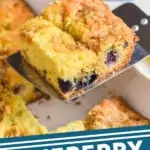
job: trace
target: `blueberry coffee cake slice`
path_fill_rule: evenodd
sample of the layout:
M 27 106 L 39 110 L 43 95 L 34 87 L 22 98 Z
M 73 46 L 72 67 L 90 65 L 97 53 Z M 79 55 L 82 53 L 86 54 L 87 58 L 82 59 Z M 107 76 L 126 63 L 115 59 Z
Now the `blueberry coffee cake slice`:
M 127 66 L 130 61 L 136 42 L 138 39 L 130 28 L 119 18 L 113 14 L 109 8 L 103 1 L 97 0 L 61 0 L 50 5 L 40 16 L 28 21 L 22 26 L 21 31 L 22 54 L 27 62 L 43 76 L 66 100 L 74 96 L 78 96 L 85 92 L 88 89 L 89 85 L 95 85 L 107 78 L 113 73 L 120 70 L 126 66 Z

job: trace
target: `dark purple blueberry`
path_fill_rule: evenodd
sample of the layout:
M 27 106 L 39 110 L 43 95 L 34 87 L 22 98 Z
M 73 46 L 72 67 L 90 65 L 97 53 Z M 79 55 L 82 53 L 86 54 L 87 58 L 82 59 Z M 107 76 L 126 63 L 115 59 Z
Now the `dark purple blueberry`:
M 62 79 L 58 79 L 59 86 L 62 92 L 65 93 L 66 93 L 73 89 L 72 83 L 69 81 L 65 81 Z
M 105 63 L 108 65 L 113 64 L 117 61 L 117 56 L 118 58 L 117 52 L 113 50 L 111 50 L 111 51 L 107 53 L 107 55 Z
M 90 76 L 89 83 L 89 84 L 93 83 L 98 77 L 99 76 L 95 73 L 94 73 Z
M 123 48 L 127 48 L 129 45 L 129 44 L 126 40 L 123 45 Z
M 76 86 L 77 88 L 78 89 L 86 87 L 88 84 L 88 82 L 83 80 L 79 80 Z
M 83 88 L 91 84 L 97 79 L 98 75 L 94 73 L 92 75 L 88 76 L 85 77 L 78 81 L 77 85 L 77 89 Z

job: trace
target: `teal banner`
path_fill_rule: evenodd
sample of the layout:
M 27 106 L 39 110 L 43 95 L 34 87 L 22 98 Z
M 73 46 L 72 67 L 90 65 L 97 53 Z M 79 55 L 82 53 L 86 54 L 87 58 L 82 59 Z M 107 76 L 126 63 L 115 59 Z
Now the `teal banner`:
M 58 134 L 53 134 L 37 136 L 22 137 L 1 139 L 0 142 L 0 150 L 31 150 L 29 149 L 36 150 L 150 150 L 150 126 L 142 126 L 142 127 L 120 128 L 115 129 L 97 130 L 81 132 L 64 133 Z

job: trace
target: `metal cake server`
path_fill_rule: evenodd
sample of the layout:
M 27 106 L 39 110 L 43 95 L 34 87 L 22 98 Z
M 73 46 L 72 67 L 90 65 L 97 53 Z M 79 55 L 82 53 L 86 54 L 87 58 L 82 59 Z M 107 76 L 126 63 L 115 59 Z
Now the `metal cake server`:
M 63 98 L 40 76 L 39 76 L 37 72 L 32 69 L 23 59 L 20 54 L 20 52 L 14 54 L 8 58 L 8 63 L 20 74 L 28 80 L 32 82 L 35 86 L 37 88 L 54 98 L 56 99 L 63 100 Z M 130 26 L 134 25 L 135 24 L 141 20 L 141 16 L 143 19 L 143 17 L 147 18 L 147 15 L 134 5 L 129 3 L 130 4 L 126 4 L 114 10 L 114 13 L 119 16 Z M 145 58 L 149 53 L 150 47 L 150 43 L 148 42 L 146 43 L 142 40 L 136 47 L 130 63 L 128 67 L 127 67 L 121 71 L 112 75 L 112 76 L 105 80 L 101 82 L 97 85 L 92 85 L 89 87 L 87 87 L 85 94 L 90 91 L 101 85 L 105 82 L 125 71 L 131 67 L 138 62 Z M 48 4 L 50 1 L 49 0 L 39 1 L 38 2 L 42 2 L 36 6 L 37 0 L 29 1 L 31 0 L 26 0 L 31 7 L 35 13 L 35 14 L 39 14 Z M 136 33 L 139 35 L 140 32 L 140 37 L 144 40 L 146 35 L 141 34 L 142 31 Z M 66 101 L 66 102 L 70 102 L 76 98 L 78 98 L 75 96 Z M 132 12 L 132 19 L 131 16 L 129 15 L 128 16 L 125 10 L 128 10 L 128 13 L 131 14 Z M 147 30 L 150 29 L 150 24 L 148 29 L 148 27 L 147 26 Z M 144 27 L 143 31 L 146 30 Z M 138 16 L 136 15 L 139 14 Z

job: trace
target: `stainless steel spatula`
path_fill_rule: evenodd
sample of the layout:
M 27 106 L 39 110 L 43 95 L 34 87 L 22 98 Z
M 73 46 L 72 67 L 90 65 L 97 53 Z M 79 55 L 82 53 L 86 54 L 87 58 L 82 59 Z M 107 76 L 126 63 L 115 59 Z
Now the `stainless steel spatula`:
M 48 94 L 54 98 L 61 100 L 63 100 L 63 99 L 47 82 L 42 78 L 38 75 L 38 73 L 33 70 L 23 59 L 20 54 L 20 52 L 17 53 L 13 55 L 8 58 L 8 63 L 19 73 L 28 80 L 32 82 L 35 86 L 36 87 L 41 90 L 47 94 Z M 136 63 L 143 59 L 144 57 L 148 55 L 148 51 L 147 51 L 143 48 L 147 48 L 149 45 L 149 51 L 150 49 L 150 44 L 142 42 L 143 43 L 137 44 L 137 45 L 131 61 L 128 67 L 122 70 L 122 71 L 112 75 L 111 77 L 101 82 L 97 85 L 93 85 L 87 88 L 85 93 L 86 93 L 99 86 L 110 79 L 114 77 L 120 73 L 123 72 L 134 65 Z M 123 10 L 128 10 L 128 14 L 132 13 L 132 24 L 137 23 L 142 18 L 135 17 L 135 20 L 134 18 L 134 14 L 136 17 L 138 12 L 140 15 L 138 16 L 146 17 L 148 16 L 144 13 L 134 5 L 132 4 L 126 4 L 114 10 L 114 13 L 124 19 L 126 23 L 130 26 L 131 26 L 130 21 L 131 23 L 130 16 L 129 14 L 128 16 L 126 11 Z M 37 0 L 35 0 L 31 1 L 27 0 L 29 4 L 36 14 L 39 14 L 47 5 L 49 1 L 47 0 L 43 1 L 43 4 L 42 2 L 39 8 L 39 4 L 35 6 Z M 77 97 L 71 97 L 71 98 L 65 101 L 69 102 Z M 30 5 L 33 4 L 34 2 L 34 5 Z M 150 27 L 148 28 L 149 30 L 150 28 Z M 141 36 L 146 36 L 144 35 L 143 35 Z M 145 38 L 143 37 L 142 37 L 140 38 Z

